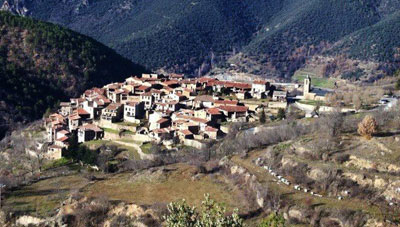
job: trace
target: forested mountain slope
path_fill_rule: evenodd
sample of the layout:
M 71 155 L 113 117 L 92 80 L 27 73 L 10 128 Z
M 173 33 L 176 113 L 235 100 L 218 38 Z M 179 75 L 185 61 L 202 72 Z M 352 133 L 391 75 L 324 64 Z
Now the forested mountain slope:
M 14 15 L 0 11 L 0 121 L 1 129 L 0 138 L 8 127 L 13 125 L 12 122 L 18 122 L 40 118 L 47 109 L 52 107 L 63 99 L 80 94 L 85 88 L 104 85 L 109 82 L 122 80 L 129 75 L 143 72 L 144 68 L 131 62 L 117 54 L 111 49 L 90 38 L 63 28 L 59 26 Z
M 11 6 L 9 10 L 62 25 L 90 36 L 113 48 L 129 59 L 154 69 L 163 68 L 191 73 L 195 75 L 204 73 L 214 66 L 239 52 L 264 67 L 256 73 L 264 75 L 275 75 L 288 77 L 311 56 L 324 53 L 346 54 L 350 57 L 379 61 L 385 64 L 394 62 L 393 50 L 400 45 L 397 39 L 385 42 L 393 33 L 387 29 L 382 29 L 379 35 L 382 39 L 371 36 L 364 37 L 356 34 L 372 34 L 368 31 L 399 20 L 396 14 L 400 8 L 400 0 L 194 0 L 84 0 L 7 0 Z M 359 48 L 346 49 L 339 43 L 348 43 L 349 36 L 356 42 L 368 45 L 385 46 L 385 50 L 390 50 L 386 57 L 379 56 L 375 52 L 383 49 Z M 391 23 L 391 29 L 397 29 L 397 23 Z M 335 46 L 335 51 L 330 51 L 331 46 Z

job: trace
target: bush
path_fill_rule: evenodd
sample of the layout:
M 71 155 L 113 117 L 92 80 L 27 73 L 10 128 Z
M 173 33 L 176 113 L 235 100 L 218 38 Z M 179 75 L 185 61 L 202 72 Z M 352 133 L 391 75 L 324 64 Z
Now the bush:
M 260 223 L 259 227 L 282 227 L 286 226 L 285 224 L 285 220 L 283 216 L 283 215 L 275 213 L 271 213 L 269 216 Z
M 180 202 L 172 203 L 168 205 L 168 214 L 164 217 L 166 222 L 166 226 L 173 227 L 180 227 L 203 226 L 232 226 L 239 227 L 243 226 L 243 221 L 238 215 L 236 209 L 231 216 L 225 216 L 225 208 L 211 199 L 208 194 L 207 194 L 202 202 L 201 212 L 197 212 L 195 207 L 190 207 L 184 199 Z

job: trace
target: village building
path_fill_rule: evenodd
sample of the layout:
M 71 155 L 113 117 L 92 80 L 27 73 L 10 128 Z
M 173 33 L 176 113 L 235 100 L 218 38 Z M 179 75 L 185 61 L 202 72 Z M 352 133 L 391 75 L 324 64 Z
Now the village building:
M 267 97 L 270 86 L 270 83 L 265 81 L 259 80 L 255 80 L 257 81 L 253 81 L 251 91 L 251 95 L 254 97 L 252 98 L 262 99 Z
M 156 121 L 151 123 L 149 129 L 152 130 L 157 129 L 166 128 L 170 126 L 170 121 L 171 123 L 170 119 L 164 118 L 162 118 Z
M 281 91 L 275 90 L 273 93 L 272 100 L 275 101 L 282 102 L 286 102 L 287 96 L 287 91 Z
M 204 132 L 204 134 L 206 134 L 209 139 L 214 139 L 214 140 L 218 139 L 219 135 L 219 130 L 216 128 L 212 128 L 214 127 L 207 126 Z
M 150 91 L 151 90 L 151 86 L 148 86 L 142 85 L 136 88 L 135 89 L 135 94 L 140 95 L 144 94 L 145 93 Z
M 178 80 L 183 80 L 184 78 L 184 74 L 180 74 L 172 73 L 167 76 L 171 79 Z
M 147 92 L 140 95 L 140 101 L 144 103 L 145 110 L 150 110 L 152 108 L 154 101 L 154 97 L 151 92 Z
M 57 160 L 62 158 L 62 155 L 63 147 L 56 145 L 50 145 L 48 148 L 47 154 L 46 152 L 44 155 L 44 157 L 49 160 Z
M 125 122 L 140 123 L 140 119 L 144 118 L 145 114 L 145 111 L 144 102 L 127 102 L 124 106 L 124 115 L 123 119 Z
M 118 103 L 112 103 L 102 110 L 101 120 L 106 121 L 112 123 L 121 121 L 123 117 L 123 105 Z
M 93 124 L 85 124 L 87 125 L 83 125 L 78 128 L 77 137 L 78 135 L 78 143 L 83 143 L 88 141 L 102 139 L 104 135 L 104 131 L 97 126 Z
M 214 102 L 217 100 L 212 96 L 208 95 L 201 95 L 196 97 L 195 97 L 193 105 L 196 109 L 205 108 L 210 108 L 214 106 Z
M 74 131 L 75 130 L 80 126 L 82 121 L 81 122 L 81 117 L 77 114 L 72 114 L 68 116 L 68 127 L 70 131 Z
M 156 129 L 152 130 L 149 134 L 149 136 L 159 142 L 170 139 L 174 136 L 175 130 L 174 130 L 170 128 L 162 128 L 160 129 Z
M 330 92 L 320 89 L 313 89 L 311 83 L 311 78 L 308 74 L 307 76 L 304 80 L 303 94 L 303 98 L 307 100 L 324 101 L 326 100 L 325 95 Z
M 61 115 L 66 116 L 67 116 L 72 113 L 73 110 L 70 102 L 61 102 L 60 105 L 60 111 L 59 111 Z
M 65 136 L 64 136 L 62 137 L 61 137 L 55 140 L 54 145 L 60 146 L 60 147 L 64 148 L 68 148 L 69 144 L 68 141 L 69 143 L 69 137 Z
M 248 107 L 244 106 L 230 106 L 227 105 L 223 106 L 219 106 L 218 108 L 225 116 L 228 121 L 244 121 L 247 119 L 245 119 L 248 115 Z
M 250 92 L 246 91 L 237 91 L 239 92 L 235 93 L 235 96 L 240 100 L 242 100 L 249 99 L 251 96 Z
M 184 141 L 186 139 L 194 139 L 194 136 L 192 132 L 186 129 L 182 130 L 180 130 L 176 131 L 176 133 L 180 141 Z

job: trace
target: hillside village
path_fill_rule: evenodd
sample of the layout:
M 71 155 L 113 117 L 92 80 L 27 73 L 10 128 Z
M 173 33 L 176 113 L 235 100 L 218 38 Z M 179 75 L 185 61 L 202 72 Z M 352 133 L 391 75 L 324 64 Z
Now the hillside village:
M 140 77 L 134 76 L 127 78 L 123 83 L 112 83 L 100 88 L 94 88 L 87 90 L 78 98 L 71 98 L 69 102 L 62 102 L 57 113 L 51 114 L 44 122 L 47 134 L 47 142 L 51 144 L 48 148 L 47 159 L 58 159 L 62 157 L 62 150 L 68 148 L 68 144 L 72 134 L 76 132 L 78 143 L 84 143 L 92 140 L 111 139 L 125 134 L 139 141 L 154 141 L 170 148 L 179 143 L 195 147 L 202 148 L 203 141 L 221 139 L 230 129 L 225 126 L 231 122 L 250 122 L 257 121 L 259 117 L 258 112 L 263 111 L 270 115 L 276 114 L 281 109 L 286 109 L 288 105 L 288 96 L 296 96 L 301 85 L 297 84 L 282 84 L 261 80 L 256 80 L 251 83 L 224 81 L 206 77 L 193 79 L 186 79 L 182 74 L 170 74 L 166 76 L 155 74 L 144 74 Z M 310 98 L 320 97 L 311 92 L 310 78 L 306 78 L 303 98 Z

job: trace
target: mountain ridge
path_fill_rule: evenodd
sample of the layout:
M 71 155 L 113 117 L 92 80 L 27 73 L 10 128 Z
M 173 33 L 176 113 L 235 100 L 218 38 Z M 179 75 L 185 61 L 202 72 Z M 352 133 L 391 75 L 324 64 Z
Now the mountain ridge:
M 343 42 L 351 34 L 386 20 L 400 10 L 400 0 L 352 0 L 348 1 L 318 0 L 307 1 L 303 0 L 268 1 L 264 0 L 235 0 L 231 1 L 223 0 L 214 1 L 206 0 L 191 1 L 133 0 L 92 1 L 88 0 L 56 1 L 9 0 L 16 8 L 28 10 L 25 15 L 59 24 L 90 36 L 111 47 L 124 56 L 154 70 L 162 68 L 172 71 L 184 72 L 194 75 L 204 75 L 217 65 L 225 67 L 226 59 L 240 52 L 253 58 L 261 69 L 250 73 L 268 76 L 277 76 L 289 78 L 293 72 L 304 65 L 307 59 L 318 54 L 344 54 L 350 57 L 388 64 L 395 60 L 391 57 L 376 59 L 371 50 L 367 53 L 363 50 L 355 50 L 350 53 L 345 49 L 340 49 L 338 43 Z M 379 39 L 372 37 L 367 43 L 385 46 Z M 389 42 L 391 49 L 400 46 L 400 41 Z M 382 36 L 391 36 L 387 30 Z M 335 51 L 329 50 L 332 46 L 336 46 Z

